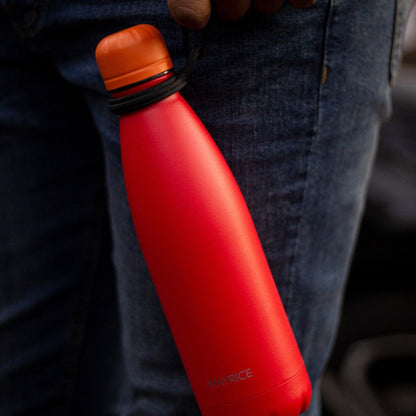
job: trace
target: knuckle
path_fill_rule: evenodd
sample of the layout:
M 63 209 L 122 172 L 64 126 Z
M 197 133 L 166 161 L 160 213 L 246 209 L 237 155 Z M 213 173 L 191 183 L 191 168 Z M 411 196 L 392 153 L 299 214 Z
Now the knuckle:
M 183 26 L 193 29 L 197 29 L 201 28 L 206 25 L 209 19 L 210 15 L 210 10 L 209 3 L 207 2 L 180 0 L 168 0 L 168 7 L 173 17 L 177 22 Z

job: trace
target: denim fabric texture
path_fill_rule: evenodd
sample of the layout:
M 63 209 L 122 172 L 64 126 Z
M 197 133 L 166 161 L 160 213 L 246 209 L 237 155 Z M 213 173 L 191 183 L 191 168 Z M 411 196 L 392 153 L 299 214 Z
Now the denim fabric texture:
M 118 119 L 107 111 L 107 95 L 94 58 L 95 46 L 104 36 L 135 24 L 150 23 L 161 29 L 177 69 L 185 64 L 181 30 L 169 14 L 164 0 L 117 1 L 111 0 L 0 0 L 0 288 L 0 415 L 64 415 L 193 416 L 199 413 L 137 242 L 126 198 L 120 157 Z M 315 389 L 308 416 L 319 416 L 319 379 L 330 353 L 336 332 L 345 282 L 365 200 L 366 189 L 376 149 L 379 128 L 390 112 L 390 89 L 398 67 L 403 29 L 412 0 L 318 0 L 312 7 L 299 11 L 287 5 L 275 14 L 266 16 L 252 10 L 239 22 L 227 23 L 213 16 L 207 29 L 204 53 L 183 93 L 212 135 L 229 164 L 245 196 Z M 202 33 L 190 33 L 190 43 L 201 43 Z

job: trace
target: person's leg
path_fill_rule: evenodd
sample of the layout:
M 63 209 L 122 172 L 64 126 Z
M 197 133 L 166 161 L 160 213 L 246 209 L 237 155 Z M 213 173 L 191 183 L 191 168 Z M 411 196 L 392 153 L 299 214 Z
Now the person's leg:
M 208 29 L 204 54 L 184 94 L 214 137 L 236 176 L 250 209 L 315 388 L 313 403 L 309 415 L 319 415 L 319 376 L 328 357 L 336 330 L 345 279 L 362 208 L 379 126 L 388 113 L 389 74 L 394 28 L 395 2 L 382 0 L 376 6 L 358 1 L 338 0 L 319 0 L 308 10 L 295 10 L 288 6 L 272 16 L 265 16 L 253 11 L 237 24 L 221 22 L 214 18 Z M 198 415 L 197 409 L 139 249 L 126 201 L 120 158 L 117 119 L 108 113 L 104 88 L 94 61 L 94 49 L 101 37 L 133 24 L 150 23 L 160 28 L 176 61 L 182 64 L 180 30 L 169 16 L 165 3 L 152 1 L 98 2 L 91 0 L 84 3 L 60 3 L 56 13 L 56 22 L 45 32 L 60 45 L 54 58 L 61 74 L 72 84 L 86 89 L 87 99 L 104 144 L 115 263 L 122 321 L 123 349 L 131 392 L 127 415 Z
M 38 23 L 37 17 L 32 19 L 21 3 L 14 5 L 9 2 L 6 15 L 4 10 L 0 9 L 0 83 L 1 87 L 0 110 L 0 394 L 0 415 L 65 415 L 71 399 L 82 344 L 90 295 L 93 290 L 94 276 L 100 271 L 101 285 L 113 276 L 109 263 L 102 260 L 104 251 L 110 252 L 102 243 L 107 221 L 105 197 L 103 155 L 99 138 L 89 117 L 85 101 L 78 91 L 63 81 L 49 59 L 31 51 Z
M 273 16 L 266 17 L 254 12 L 235 25 L 215 22 L 208 36 L 203 58 L 184 94 L 214 137 L 229 163 L 246 198 L 312 381 L 314 385 L 314 395 L 308 415 L 319 415 L 319 378 L 330 353 L 336 332 L 345 281 L 364 203 L 367 184 L 376 148 L 379 127 L 390 111 L 390 81 L 397 68 L 401 32 L 412 1 L 381 1 L 376 4 L 347 0 L 318 1 L 310 9 L 299 11 L 286 6 Z
M 108 111 L 106 93 L 94 59 L 94 49 L 102 37 L 128 26 L 140 23 L 150 23 L 167 28 L 172 36 L 167 36 L 179 51 L 181 47 L 181 30 L 170 17 L 164 4 L 152 1 L 101 2 L 89 1 L 84 3 L 74 2 L 51 3 L 50 9 L 46 11 L 44 26 L 36 44 L 53 59 L 59 73 L 73 87 L 83 91 L 102 139 L 104 149 L 113 250 L 113 259 L 116 271 L 122 330 L 122 340 L 125 366 L 127 371 L 129 395 L 127 405 L 120 404 L 120 415 L 175 415 L 182 416 L 200 414 L 198 409 L 145 264 L 141 254 L 131 219 L 126 197 L 121 162 L 117 118 Z M 77 409 L 82 409 L 82 397 L 78 396 Z M 84 407 L 89 405 L 84 398 Z

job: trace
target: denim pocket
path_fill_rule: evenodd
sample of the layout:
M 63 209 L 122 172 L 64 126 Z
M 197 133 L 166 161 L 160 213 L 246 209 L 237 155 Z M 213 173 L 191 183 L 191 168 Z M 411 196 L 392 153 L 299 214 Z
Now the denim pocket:
M 400 66 L 402 54 L 403 38 L 407 20 L 410 13 L 411 7 L 415 4 L 415 0 L 396 0 L 395 19 L 394 30 L 393 34 L 391 55 L 390 64 L 390 82 L 394 83 L 398 73 Z

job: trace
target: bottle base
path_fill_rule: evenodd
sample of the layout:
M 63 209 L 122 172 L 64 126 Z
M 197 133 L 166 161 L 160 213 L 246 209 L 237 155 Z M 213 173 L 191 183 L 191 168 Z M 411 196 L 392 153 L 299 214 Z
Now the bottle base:
M 228 416 L 232 415 L 239 416 L 297 416 L 306 411 L 309 405 L 311 397 L 311 387 L 309 379 L 305 369 L 302 369 L 300 372 L 286 382 L 272 389 L 260 394 L 244 399 L 238 401 L 211 405 L 201 406 L 202 416 Z

